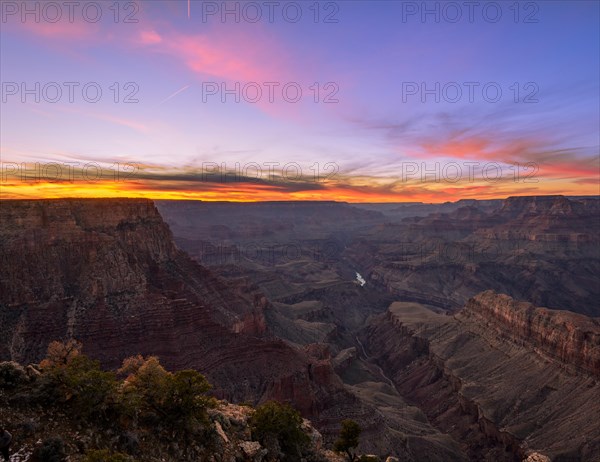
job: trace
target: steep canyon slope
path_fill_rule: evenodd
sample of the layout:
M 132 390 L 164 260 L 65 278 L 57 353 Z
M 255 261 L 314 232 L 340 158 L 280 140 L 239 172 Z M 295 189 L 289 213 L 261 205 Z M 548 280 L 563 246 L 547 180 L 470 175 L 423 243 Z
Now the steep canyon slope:
M 569 312 L 536 307 L 492 291 L 486 291 L 469 300 L 465 307 L 452 316 L 435 313 L 425 306 L 410 302 L 394 303 L 386 313 L 379 316 L 360 334 L 368 352 L 391 378 L 401 394 L 424 410 L 431 422 L 463 443 L 472 460 L 521 460 L 534 452 L 546 455 L 553 461 L 600 461 L 600 400 L 600 320 Z
M 67 199 L 63 200 L 0 201 L 0 360 L 14 360 L 24 364 L 40 361 L 50 341 L 71 338 L 83 341 L 85 352 L 108 367 L 117 367 L 124 358 L 135 354 L 156 355 L 170 369 L 194 368 L 204 373 L 212 384 L 216 396 L 236 402 L 247 401 L 258 402 L 273 398 L 290 402 L 319 427 L 328 442 L 338 430 L 341 419 L 349 417 L 361 422 L 365 431 L 362 446 L 365 452 L 401 455 L 412 461 L 426 455 L 432 460 L 465 460 L 462 452 L 454 441 L 429 425 L 422 412 L 396 396 L 395 400 L 404 410 L 403 415 L 386 414 L 344 384 L 334 369 L 335 352 L 315 344 L 324 335 L 335 334 L 335 318 L 328 327 L 314 329 L 310 321 L 291 322 L 288 329 L 297 333 L 299 342 L 287 342 L 279 338 L 268 320 L 278 316 L 293 300 L 276 306 L 250 278 L 239 275 L 224 277 L 198 264 L 174 245 L 170 230 L 151 201 L 134 199 Z M 344 289 L 349 300 L 354 297 L 356 286 L 352 283 Z M 360 310 L 363 304 L 355 302 L 355 309 Z
M 462 201 L 452 204 L 338 204 L 332 203 L 227 205 L 227 214 L 216 204 L 162 202 L 157 205 L 173 229 L 177 244 L 217 273 L 232 278 L 249 278 L 273 302 L 265 317 L 268 328 L 290 344 L 305 348 L 317 357 L 329 357 L 349 392 L 376 407 L 395 430 L 405 435 L 403 445 L 414 449 L 420 444 L 409 436 L 416 431 L 405 424 L 420 418 L 413 410 L 415 405 L 424 411 L 430 423 L 453 438 L 470 460 L 519 461 L 532 450 L 527 445 L 557 456 L 557 460 L 583 460 L 593 452 L 593 429 L 584 430 L 585 438 L 565 445 L 560 431 L 548 431 L 549 427 L 565 428 L 564 417 L 578 428 L 592 413 L 573 419 L 573 409 L 587 410 L 583 402 L 599 390 L 588 374 L 593 355 L 581 357 L 576 353 L 586 343 L 580 338 L 568 348 L 556 346 L 582 331 L 568 327 L 570 316 L 594 326 L 595 320 L 569 312 L 540 309 L 519 311 L 522 320 L 533 316 L 531 322 L 502 323 L 492 311 L 469 317 L 470 332 L 479 329 L 492 346 L 506 336 L 512 358 L 503 365 L 477 341 L 464 342 L 466 322 L 458 323 L 469 311 L 460 309 L 477 293 L 490 289 L 544 306 L 594 315 L 599 315 L 597 276 L 600 270 L 598 198 L 519 197 L 490 201 Z M 490 417 L 478 418 L 480 409 L 454 390 L 458 383 L 453 374 L 446 377 L 439 358 L 429 365 L 427 339 L 384 330 L 394 323 L 381 323 L 381 315 L 394 299 L 426 304 L 424 325 L 440 334 L 450 328 L 447 341 L 453 345 L 447 355 L 449 363 L 465 354 L 487 377 L 475 377 L 498 385 L 496 390 L 480 389 L 481 396 L 494 402 L 515 401 L 512 390 L 533 385 L 523 401 L 514 405 L 522 415 L 532 406 L 531 420 L 515 420 L 525 430 L 506 431 L 507 422 L 496 425 Z M 537 386 L 531 378 L 544 373 L 526 366 L 559 357 L 551 370 L 573 375 L 566 386 L 564 378 Z M 576 381 L 584 380 L 582 399 L 570 401 L 569 392 L 579 393 Z M 560 409 L 561 400 L 545 400 L 546 395 L 561 396 L 568 410 Z M 541 435 L 547 431 L 559 442 L 555 446 Z M 357 272 L 367 280 L 365 286 L 358 282 Z M 533 437 L 529 434 L 536 425 L 542 426 Z M 520 343 L 511 333 L 520 332 Z

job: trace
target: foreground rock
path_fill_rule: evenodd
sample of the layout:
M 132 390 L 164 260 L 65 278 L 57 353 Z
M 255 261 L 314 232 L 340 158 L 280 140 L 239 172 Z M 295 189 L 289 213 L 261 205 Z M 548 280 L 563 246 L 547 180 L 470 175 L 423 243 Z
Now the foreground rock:
M 0 409 L 5 427 L 9 428 L 13 435 L 12 462 L 34 460 L 30 457 L 46 440 L 58 438 L 69 461 L 78 462 L 85 460 L 85 454 L 99 448 L 108 448 L 123 455 L 124 448 L 131 449 L 135 456 L 127 460 L 141 462 L 223 462 L 264 462 L 277 460 L 277 453 L 271 448 L 264 447 L 258 442 L 252 440 L 249 424 L 249 419 L 255 410 L 251 407 L 234 405 L 225 401 L 219 402 L 216 408 L 210 410 L 209 421 L 212 429 L 201 439 L 194 441 L 182 441 L 173 439 L 167 443 L 140 428 L 136 431 L 120 432 L 116 426 L 114 432 L 104 428 L 82 423 L 68 414 L 54 411 L 46 412 L 41 408 L 7 407 L 4 402 L 7 398 L 5 392 L 0 389 Z M 302 430 L 311 437 L 309 447 L 304 451 L 312 456 L 311 462 L 342 462 L 343 459 L 322 447 L 322 437 L 309 421 L 305 419 Z

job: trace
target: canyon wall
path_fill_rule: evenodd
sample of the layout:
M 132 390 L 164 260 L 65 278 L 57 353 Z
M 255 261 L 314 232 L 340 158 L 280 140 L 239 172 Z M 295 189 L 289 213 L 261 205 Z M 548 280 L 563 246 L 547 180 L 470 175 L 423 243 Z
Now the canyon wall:
M 600 270 L 600 200 L 596 198 L 569 198 L 562 196 L 530 196 L 526 197 L 509 197 L 492 209 L 480 206 L 476 202 L 447 213 L 433 213 L 424 217 L 408 217 L 403 220 L 372 228 L 357 235 L 345 250 L 344 255 L 353 262 L 368 281 L 396 295 L 401 299 L 434 305 L 446 310 L 454 311 L 464 305 L 468 299 L 483 291 L 491 289 L 534 304 L 560 310 L 568 310 L 590 316 L 600 316 L 600 287 L 596 281 Z
M 438 314 L 418 303 L 394 303 L 388 312 L 375 320 L 363 331 L 362 338 L 369 353 L 393 380 L 400 393 L 423 410 L 432 424 L 461 442 L 472 460 L 519 461 L 535 451 L 544 454 L 556 462 L 598 460 L 600 456 L 600 424 L 596 416 L 600 414 L 600 385 L 598 381 L 598 359 L 600 327 L 597 319 L 562 311 L 549 310 L 514 301 L 508 296 L 487 291 L 471 299 L 464 308 L 453 316 Z
M 14 360 L 23 364 L 42 360 L 50 341 L 76 338 L 83 343 L 85 353 L 110 368 L 117 368 L 126 357 L 138 354 L 156 355 L 169 370 L 193 368 L 207 376 L 217 397 L 236 402 L 250 401 L 256 403 L 271 399 L 290 402 L 320 429 L 328 443 L 337 436 L 341 419 L 352 418 L 360 422 L 364 431 L 361 447 L 363 452 L 404 455 L 406 460 L 420 460 L 421 456 L 433 461 L 465 460 L 458 446 L 426 423 L 420 413 L 399 419 L 410 434 L 396 430 L 399 424 L 383 415 L 375 406 L 351 392 L 334 372 L 329 355 L 316 354 L 318 347 L 296 348 L 275 336 L 267 322 L 274 307 L 260 289 L 246 277 L 220 277 L 195 261 L 174 245 L 170 230 L 151 201 L 138 199 L 47 200 L 0 201 L 0 360 Z M 407 437 L 413 442 L 413 449 L 401 446 Z
M 12 321 L 14 329 L 3 329 L 3 334 L 13 338 L 2 343 L 2 354 L 23 361 L 36 361 L 44 354 L 47 340 L 69 335 L 94 338 L 109 343 L 121 338 L 120 344 L 108 349 L 97 348 L 104 361 L 113 365 L 129 340 L 142 344 L 146 333 L 153 333 L 159 328 L 166 331 L 169 324 L 175 323 L 183 329 L 185 316 L 192 316 L 189 322 L 217 323 L 227 330 L 245 322 L 249 331 L 258 334 L 264 329 L 260 322 L 260 306 L 248 296 L 242 297 L 243 287 L 230 287 L 193 262 L 173 245 L 171 232 L 149 200 L 108 200 L 4 201 L 0 203 L 1 222 L 0 229 L 0 261 L 2 265 L 1 300 L 6 321 Z M 174 352 L 157 343 L 156 348 L 165 348 L 164 355 L 176 364 Z M 111 329 L 102 323 L 115 322 Z M 180 277 L 187 272 L 186 280 Z
M 318 388 L 334 386 L 328 381 L 308 380 L 312 359 L 271 336 L 266 330 L 264 311 L 269 304 L 255 286 L 242 279 L 230 281 L 219 278 L 193 261 L 173 244 L 171 233 L 151 201 L 139 199 L 0 201 L 0 359 L 27 363 L 40 361 L 51 341 L 77 337 L 84 345 L 84 351 L 108 367 L 118 367 L 123 359 L 134 354 L 155 355 L 170 369 L 194 368 L 204 372 L 214 385 L 217 396 L 238 401 L 268 399 L 267 391 L 290 375 L 304 377 L 305 396 L 298 400 L 299 408 L 308 415 L 326 407 L 327 403 L 310 401 L 324 395 Z
M 507 338 L 516 343 L 533 349 L 540 355 L 552 359 L 555 364 L 577 369 L 600 378 L 600 318 L 593 318 L 571 312 L 537 307 L 527 302 L 519 302 L 504 294 L 497 294 L 492 291 L 486 291 L 470 299 L 462 310 L 456 314 L 456 318 L 467 323 L 471 322 L 486 330 L 486 335 Z

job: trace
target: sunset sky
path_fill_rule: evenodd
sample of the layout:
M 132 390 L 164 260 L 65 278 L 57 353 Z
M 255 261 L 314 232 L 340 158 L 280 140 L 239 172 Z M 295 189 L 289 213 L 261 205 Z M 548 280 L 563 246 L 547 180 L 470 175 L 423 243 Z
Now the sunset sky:
M 171 1 L 99 2 L 83 11 L 84 0 L 71 11 L 63 1 L 47 8 L 47 2 L 2 2 L 1 35 L 1 198 L 115 196 L 248 201 L 263 200 L 432 201 L 542 194 L 599 195 L 600 95 L 600 1 L 560 1 L 480 3 L 471 10 L 462 2 L 428 2 L 422 12 L 422 2 L 362 1 L 314 2 L 205 2 Z

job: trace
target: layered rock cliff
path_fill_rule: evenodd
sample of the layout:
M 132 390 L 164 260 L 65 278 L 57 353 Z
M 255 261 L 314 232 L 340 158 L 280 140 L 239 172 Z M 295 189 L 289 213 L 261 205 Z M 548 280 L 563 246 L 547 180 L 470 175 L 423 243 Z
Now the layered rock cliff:
M 165 330 L 175 323 L 181 330 L 189 320 L 188 327 L 197 322 L 258 335 L 264 332 L 260 300 L 253 300 L 251 287 L 230 287 L 193 262 L 174 246 L 170 232 L 150 200 L 111 200 L 1 201 L 0 206 L 2 224 L 0 228 L 2 275 L 1 280 L 3 313 L 14 328 L 3 332 L 2 353 L 22 361 L 36 361 L 43 353 L 49 339 L 68 335 L 95 339 L 88 348 L 96 348 L 104 361 L 111 364 L 119 359 L 128 342 L 134 341 L 142 346 L 145 338 L 156 334 L 157 329 Z M 164 350 L 165 359 L 176 363 L 176 348 L 164 346 L 177 338 L 176 333 L 169 341 L 153 345 Z M 103 343 L 119 342 L 105 349 Z M 106 323 L 116 323 L 108 329 Z
M 272 398 L 290 402 L 320 429 L 328 443 L 338 434 L 341 419 L 354 417 L 364 429 L 361 451 L 372 453 L 406 455 L 406 460 L 417 460 L 424 455 L 433 461 L 464 460 L 456 444 L 425 423 L 422 414 L 415 409 L 391 419 L 344 385 L 334 371 L 329 355 L 316 353 L 318 347 L 296 348 L 275 337 L 267 322 L 274 308 L 260 290 L 245 277 L 222 278 L 200 265 L 173 244 L 171 233 L 151 201 L 134 199 L 0 201 L 0 360 L 15 360 L 21 363 L 37 362 L 43 357 L 50 341 L 76 338 L 84 344 L 84 352 L 111 368 L 118 367 L 124 358 L 137 354 L 156 355 L 168 369 L 194 368 L 203 373 L 213 385 L 215 396 L 235 402 L 250 401 L 256 403 Z M 351 283 L 346 296 L 351 297 L 358 289 Z M 401 447 L 408 439 L 413 447 Z
M 267 399 L 271 390 L 288 377 L 302 377 L 302 389 L 285 394 L 308 416 L 328 407 L 331 402 L 316 402 L 327 394 L 320 388 L 337 387 L 327 376 L 327 372 L 308 378 L 314 361 L 281 341 L 269 339 L 264 320 L 264 310 L 268 304 L 257 288 L 242 280 L 228 281 L 218 278 L 192 260 L 173 244 L 170 231 L 151 201 L 134 199 L 0 201 L 0 358 L 24 363 L 40 361 L 50 341 L 74 337 L 84 344 L 87 353 L 109 367 L 117 367 L 125 357 L 140 353 L 157 355 L 169 369 L 194 368 L 204 373 L 214 385 L 217 396 L 238 401 L 257 401 Z
M 472 322 L 489 331 L 486 335 L 509 338 L 513 342 L 535 350 L 538 354 L 551 359 L 557 364 L 583 371 L 600 378 L 600 318 L 593 318 L 571 312 L 537 307 L 527 302 L 519 302 L 504 294 L 497 294 L 492 291 L 486 291 L 469 300 L 462 311 L 456 314 L 456 319 L 466 322 Z
M 520 461 L 536 451 L 554 461 L 577 460 L 598 460 L 600 456 L 600 424 L 596 418 L 600 413 L 598 370 L 598 359 L 600 327 L 597 319 L 566 312 L 537 308 L 529 304 L 516 302 L 507 296 L 488 291 L 473 298 L 454 316 L 436 314 L 425 306 L 414 303 L 394 303 L 386 314 L 375 320 L 362 334 L 369 353 L 392 379 L 401 394 L 420 406 L 434 425 L 460 442 L 472 460 Z
M 401 222 L 373 228 L 347 246 L 345 253 L 357 266 L 369 281 L 395 294 L 401 299 L 434 305 L 452 311 L 463 306 L 468 299 L 478 293 L 490 289 L 542 306 L 573 311 L 591 316 L 600 316 L 600 287 L 596 281 L 600 269 L 600 199 L 575 199 L 562 196 L 526 197 L 511 197 L 504 200 L 499 208 L 487 209 L 471 205 L 459 208 L 449 213 L 433 213 L 428 216 L 407 218 Z

